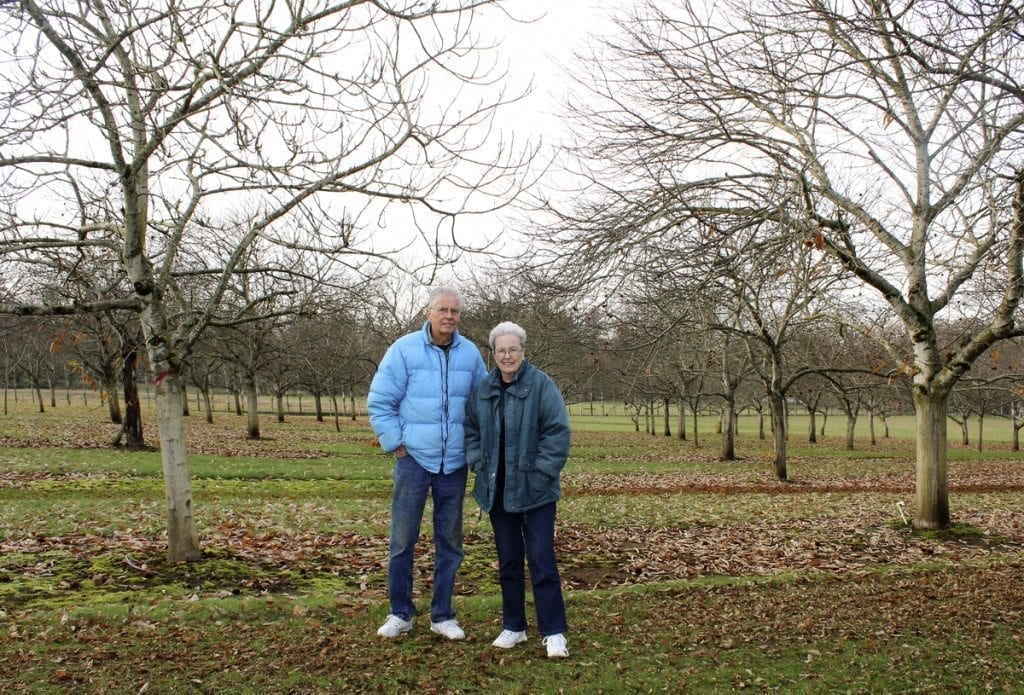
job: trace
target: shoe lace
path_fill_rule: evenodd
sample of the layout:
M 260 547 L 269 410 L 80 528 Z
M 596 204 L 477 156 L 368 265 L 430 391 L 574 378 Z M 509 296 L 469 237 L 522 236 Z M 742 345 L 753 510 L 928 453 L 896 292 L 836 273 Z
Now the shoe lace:
M 566 642 L 564 636 L 560 635 L 550 635 L 543 639 L 543 645 L 560 646 L 565 646 Z

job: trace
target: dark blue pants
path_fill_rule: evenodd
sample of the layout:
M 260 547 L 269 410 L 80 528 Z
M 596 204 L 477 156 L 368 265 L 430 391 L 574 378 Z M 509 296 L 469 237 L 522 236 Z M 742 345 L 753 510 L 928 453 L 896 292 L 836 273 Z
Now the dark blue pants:
M 509 513 L 504 510 L 499 497 L 490 513 L 499 564 L 499 579 L 502 595 L 502 616 L 504 629 L 524 632 L 527 628 L 525 601 L 525 583 L 524 556 L 528 563 L 539 631 L 542 637 L 567 632 L 566 613 L 557 566 L 554 544 L 554 529 L 557 505 L 553 502 L 523 513 Z

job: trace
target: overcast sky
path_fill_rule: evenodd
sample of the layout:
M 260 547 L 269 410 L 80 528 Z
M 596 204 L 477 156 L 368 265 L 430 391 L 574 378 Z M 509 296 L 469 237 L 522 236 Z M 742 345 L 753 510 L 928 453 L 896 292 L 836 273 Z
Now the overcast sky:
M 519 23 L 504 18 L 493 25 L 494 38 L 501 41 L 501 53 L 509 68 L 507 93 L 516 93 L 532 82 L 533 92 L 520 102 L 503 107 L 499 115 L 499 125 L 508 131 L 514 132 L 517 140 L 542 138 L 546 146 L 556 147 L 563 139 L 568 127 L 558 116 L 569 81 L 567 73 L 572 67 L 574 54 L 579 52 L 591 42 L 591 37 L 608 30 L 609 0 L 559 0 L 545 4 L 534 0 L 512 0 L 502 5 L 518 19 L 536 19 L 536 21 Z M 508 212 L 469 218 L 459 225 L 464 230 L 470 227 L 491 238 L 495 238 L 508 223 Z M 400 236 L 403 226 L 399 223 L 390 227 L 390 232 Z
M 520 124 L 519 114 L 525 115 L 530 128 L 546 135 L 559 130 L 560 124 L 552 117 L 567 85 L 566 69 L 571 68 L 573 54 L 586 46 L 591 34 L 600 34 L 607 25 L 607 11 L 603 9 L 607 3 L 603 0 L 560 0 L 549 3 L 538 21 L 528 24 L 502 22 L 505 32 L 502 49 L 511 61 L 512 79 L 519 84 L 526 84 L 532 77 L 536 90 L 521 107 L 510 110 Z M 512 13 L 532 12 L 536 14 L 516 16 L 538 16 L 540 10 L 525 10 L 519 8 L 542 7 L 543 3 L 519 0 L 506 5 Z

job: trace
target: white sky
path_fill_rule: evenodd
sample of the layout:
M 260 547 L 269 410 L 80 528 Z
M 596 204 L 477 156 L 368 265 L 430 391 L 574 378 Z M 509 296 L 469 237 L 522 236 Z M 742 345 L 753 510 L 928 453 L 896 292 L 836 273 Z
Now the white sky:
M 601 32 L 607 21 L 602 0 L 558 0 L 550 3 L 546 9 L 536 9 L 544 4 L 533 0 L 518 0 L 504 5 L 518 17 L 540 16 L 536 22 L 527 24 L 503 22 L 504 34 L 501 51 L 509 58 L 513 84 L 521 85 L 533 80 L 535 91 L 527 101 L 508 110 L 506 116 L 529 129 L 546 137 L 557 133 L 562 126 L 553 115 L 567 88 L 566 70 L 572 67 L 573 54 L 587 45 L 590 36 Z
M 504 17 L 494 21 L 493 39 L 501 42 L 501 61 L 507 61 L 509 74 L 506 90 L 508 94 L 520 93 L 532 80 L 533 91 L 521 101 L 502 107 L 497 122 L 508 133 L 513 133 L 517 140 L 542 140 L 546 147 L 557 147 L 567 133 L 567 127 L 558 116 L 569 81 L 567 72 L 572 66 L 574 54 L 583 50 L 591 41 L 590 36 L 601 34 L 608 26 L 609 0 L 554 0 L 548 3 L 531 0 L 509 0 L 501 5 L 517 19 L 536 21 L 516 22 Z M 500 212 L 467 218 L 459 223 L 461 229 L 480 228 L 480 234 L 493 238 L 499 237 L 513 212 Z M 389 220 L 388 229 L 373 232 L 376 238 L 379 234 L 400 239 L 407 227 L 399 220 Z M 425 252 L 421 249 L 404 252 L 402 256 L 414 257 Z M 482 32 L 492 31 L 491 27 L 483 26 Z M 473 258 L 467 258 L 465 262 L 472 264 Z

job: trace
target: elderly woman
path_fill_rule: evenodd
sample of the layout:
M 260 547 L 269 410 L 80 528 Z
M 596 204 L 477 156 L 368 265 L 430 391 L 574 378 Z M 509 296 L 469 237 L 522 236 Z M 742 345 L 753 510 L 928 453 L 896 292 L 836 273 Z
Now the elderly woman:
M 514 322 L 502 322 L 491 330 L 488 342 L 498 364 L 479 385 L 466 407 L 465 440 L 467 463 L 475 473 L 474 496 L 481 509 L 489 514 L 499 561 L 503 630 L 492 644 L 499 648 L 511 648 L 527 639 L 524 558 L 528 561 L 539 632 L 549 658 L 568 657 L 566 613 L 554 547 L 556 502 L 561 496 L 559 477 L 569 454 L 570 430 L 564 400 L 552 379 L 524 358 L 526 332 Z

